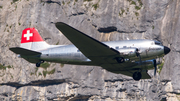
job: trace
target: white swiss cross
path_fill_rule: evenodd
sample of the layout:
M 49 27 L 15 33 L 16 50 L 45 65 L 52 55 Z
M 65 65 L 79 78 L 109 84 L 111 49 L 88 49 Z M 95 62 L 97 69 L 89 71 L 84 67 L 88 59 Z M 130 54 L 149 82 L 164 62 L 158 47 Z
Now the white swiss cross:
M 30 37 L 34 36 L 33 35 L 33 33 L 30 33 L 30 30 L 27 30 L 27 34 L 24 34 L 24 38 L 25 36 L 26 40 L 30 40 Z

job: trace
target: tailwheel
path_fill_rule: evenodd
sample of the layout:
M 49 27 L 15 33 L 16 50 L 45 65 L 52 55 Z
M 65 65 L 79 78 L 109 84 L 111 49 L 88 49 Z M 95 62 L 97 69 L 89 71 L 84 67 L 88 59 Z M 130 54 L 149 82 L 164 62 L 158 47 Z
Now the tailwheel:
M 137 81 L 139 81 L 140 80 L 142 76 L 141 72 L 135 72 L 133 75 L 133 79 Z
M 44 63 L 44 60 L 39 61 L 41 62 L 36 63 L 36 67 L 40 67 L 41 63 Z
M 40 67 L 40 64 L 42 63 L 36 63 L 36 67 Z

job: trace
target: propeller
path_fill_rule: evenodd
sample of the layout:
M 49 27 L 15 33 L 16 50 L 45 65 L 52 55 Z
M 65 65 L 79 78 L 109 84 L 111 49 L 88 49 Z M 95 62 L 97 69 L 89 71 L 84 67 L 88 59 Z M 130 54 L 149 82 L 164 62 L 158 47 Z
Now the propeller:
M 153 60 L 154 68 L 155 68 L 154 71 L 154 76 L 156 76 L 157 66 L 156 59 Z

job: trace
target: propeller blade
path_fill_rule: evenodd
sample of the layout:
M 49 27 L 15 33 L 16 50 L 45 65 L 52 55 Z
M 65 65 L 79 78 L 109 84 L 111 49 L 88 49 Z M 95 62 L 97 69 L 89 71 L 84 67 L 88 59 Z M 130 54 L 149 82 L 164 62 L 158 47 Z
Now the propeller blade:
M 155 59 L 153 60 L 154 68 L 155 68 L 154 71 L 154 76 L 156 76 L 157 66 L 156 60 Z

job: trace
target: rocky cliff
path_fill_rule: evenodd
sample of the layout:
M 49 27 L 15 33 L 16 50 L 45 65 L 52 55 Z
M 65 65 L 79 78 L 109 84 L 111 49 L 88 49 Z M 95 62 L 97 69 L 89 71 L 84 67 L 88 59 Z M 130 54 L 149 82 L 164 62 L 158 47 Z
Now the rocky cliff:
M 34 101 L 38 100 L 45 101 L 51 100 L 55 101 L 59 100 L 80 101 L 102 101 L 109 100 L 107 101 L 116 100 L 138 100 L 149 101 L 156 100 L 171 101 L 180 100 L 180 82 L 179 84 L 180 76 L 180 39 L 180 1 L 178 0 L 0 0 L 0 100 L 7 100 Z M 19 58 L 8 49 L 11 47 L 19 46 L 21 37 L 21 32 L 24 28 L 31 27 L 36 27 L 44 40 L 50 44 L 72 44 L 55 28 L 54 22 L 64 22 L 100 41 L 108 41 L 134 39 L 151 39 L 161 41 L 166 46 L 171 47 L 171 52 L 161 60 L 165 61 L 159 66 L 158 74 L 157 77 L 153 77 L 153 71 L 148 71 L 152 75 L 152 79 L 136 81 L 129 77 L 119 74 L 112 73 L 105 70 L 100 67 L 88 66 L 80 66 L 52 63 L 45 63 L 40 68 L 36 68 L 35 65 L 28 62 L 23 59 Z

